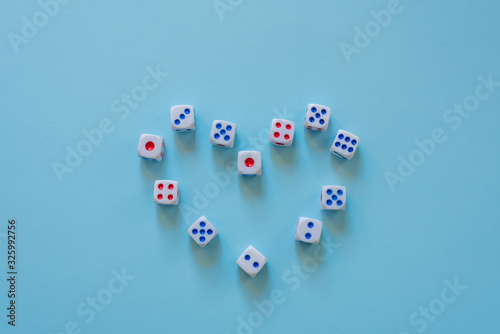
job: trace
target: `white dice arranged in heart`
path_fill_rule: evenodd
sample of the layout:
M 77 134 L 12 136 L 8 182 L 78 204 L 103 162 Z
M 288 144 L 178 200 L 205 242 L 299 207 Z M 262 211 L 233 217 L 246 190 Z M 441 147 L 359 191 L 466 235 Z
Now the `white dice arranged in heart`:
M 201 216 L 188 230 L 188 232 L 194 241 L 202 248 L 206 246 L 218 233 L 217 229 L 207 220 L 205 216 Z
M 272 122 L 271 130 L 269 139 L 272 144 L 280 146 L 291 146 L 294 138 L 295 124 L 294 122 L 282 119 L 273 119 Z
M 219 120 L 215 120 L 213 123 L 211 133 L 210 142 L 215 145 L 223 147 L 231 148 L 233 147 L 236 131 L 236 124 L 231 122 L 223 121 Z
M 163 158 L 165 146 L 164 143 L 164 138 L 159 136 L 148 134 L 142 134 L 140 137 L 138 147 L 138 156 L 148 160 L 152 160 L 161 161 Z
M 240 267 L 243 270 L 249 275 L 253 277 L 258 274 L 263 267 L 267 262 L 267 258 L 258 251 L 252 246 L 250 245 L 242 254 L 237 260 L 236 262 Z
M 257 151 L 239 151 L 238 154 L 238 174 L 245 176 L 254 176 L 261 175 L 262 165 L 261 152 Z
M 195 131 L 195 108 L 190 105 L 177 105 L 171 107 L 170 115 L 172 130 L 179 132 Z M 138 155 L 147 160 L 161 161 L 165 151 L 164 137 L 148 134 L 142 134 L 139 140 Z M 322 221 L 304 217 L 299 217 L 295 233 L 295 240 L 316 245 L 320 240 L 322 231 Z M 283 119 L 273 119 L 272 122 L 269 140 L 271 144 L 281 146 L 291 146 L 294 140 L 295 122 Z M 330 149 L 331 153 L 344 159 L 351 160 L 355 153 L 359 142 L 359 137 L 344 130 L 339 130 Z M 324 131 L 328 128 L 331 111 L 329 107 L 317 104 L 308 104 L 304 124 L 305 128 L 316 131 Z M 231 122 L 215 120 L 212 125 L 210 142 L 215 145 L 228 148 L 233 148 L 236 132 L 236 124 Z M 260 151 L 239 151 L 237 157 L 238 174 L 242 176 L 256 176 L 262 174 L 262 157 Z M 179 185 L 177 181 L 169 180 L 156 180 L 154 186 L 154 200 L 157 204 L 168 205 L 177 205 L 179 201 Z M 344 210 L 346 203 L 346 188 L 342 186 L 331 185 L 322 187 L 321 198 L 321 210 Z M 250 245 L 237 260 L 236 262 L 248 275 L 253 276 L 257 275 L 267 262 L 267 258 Z M 188 232 L 191 237 L 202 249 L 218 234 L 218 230 L 203 216 L 189 227 Z
M 170 205 L 177 205 L 179 201 L 179 187 L 177 181 L 167 180 L 156 180 L 154 187 L 154 200 L 157 204 Z
M 295 239 L 306 243 L 310 243 L 317 244 L 320 240 L 322 229 L 322 222 L 318 220 L 313 219 L 304 217 L 300 217 L 297 224 L 297 228 L 295 234 Z
M 355 153 L 359 142 L 359 137 L 351 133 L 344 130 L 339 130 L 330 150 L 332 153 L 342 158 L 347 160 L 351 160 Z
M 175 131 L 182 132 L 195 131 L 195 124 L 194 107 L 190 105 L 177 105 L 171 107 L 170 116 L 172 129 Z
M 309 104 L 306 113 L 304 124 L 305 128 L 316 131 L 326 131 L 329 125 L 330 115 L 331 111 L 329 107 L 321 105 L 315 104 Z

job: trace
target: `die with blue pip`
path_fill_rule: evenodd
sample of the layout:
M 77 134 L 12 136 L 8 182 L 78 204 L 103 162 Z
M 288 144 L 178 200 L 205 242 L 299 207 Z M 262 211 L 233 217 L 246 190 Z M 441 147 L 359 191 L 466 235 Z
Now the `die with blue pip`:
M 354 134 L 344 130 L 339 130 L 333 143 L 330 149 L 331 153 L 337 156 L 346 160 L 351 160 L 356 152 L 357 148 L 359 144 L 359 137 Z
M 171 107 L 170 116 L 171 122 L 171 126 L 174 131 L 181 132 L 189 132 L 195 130 L 195 116 L 194 107 L 191 105 L 177 105 Z
M 236 124 L 231 122 L 219 120 L 214 120 L 211 131 L 210 140 L 211 143 L 217 146 L 229 148 L 233 148 L 236 132 Z
M 321 201 L 321 209 L 326 210 L 344 210 L 346 203 L 346 188 L 343 186 L 332 185 L 322 186 Z
M 330 118 L 331 109 L 327 106 L 316 104 L 309 104 L 307 108 L 304 123 L 305 128 L 315 131 L 326 131 L 328 127 Z

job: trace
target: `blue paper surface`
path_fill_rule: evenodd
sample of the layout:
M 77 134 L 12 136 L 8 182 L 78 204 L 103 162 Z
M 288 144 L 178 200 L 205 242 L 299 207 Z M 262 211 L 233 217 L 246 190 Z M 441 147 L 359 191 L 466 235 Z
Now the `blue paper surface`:
M 212 0 L 204 1 L 8 1 L 2 0 L 0 14 L 1 174 L 0 277 L 7 277 L 8 219 L 16 219 L 16 327 L 8 324 L 10 282 L 0 280 L 0 333 L 193 333 L 497 333 L 499 304 L 499 174 L 498 135 L 500 96 L 500 5 L 495 1 L 313 1 Z M 179 104 L 195 105 L 196 132 L 175 134 L 170 127 L 169 107 Z M 272 118 L 284 118 L 296 122 L 294 145 L 289 148 L 269 146 L 268 137 Z M 165 137 L 165 159 L 160 163 L 137 158 L 137 145 L 141 132 Z M 261 150 L 264 169 L 261 177 L 241 178 L 234 167 L 238 150 Z M 295 224 L 300 215 L 324 221 L 320 245 L 310 245 L 294 241 Z M 351 162 L 335 157 L 328 151 L 339 128 L 360 136 L 359 148 Z M 318 134 L 302 128 L 308 102 L 332 107 L 328 131 Z M 153 185 L 156 178 L 180 181 L 179 207 L 157 206 L 153 201 Z M 208 140 L 214 118 L 238 124 L 234 149 L 215 148 Z M 348 189 L 345 212 L 320 211 L 320 192 L 323 185 L 342 185 Z M 240 270 L 234 262 L 250 244 L 270 259 L 264 269 L 253 279 Z M 220 232 L 203 250 L 188 236 L 187 227 L 204 214 Z

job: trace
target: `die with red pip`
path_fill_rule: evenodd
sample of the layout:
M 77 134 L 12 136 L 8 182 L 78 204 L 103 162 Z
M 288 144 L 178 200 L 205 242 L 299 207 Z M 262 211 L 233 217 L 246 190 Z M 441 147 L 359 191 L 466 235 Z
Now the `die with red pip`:
M 291 146 L 293 142 L 294 136 L 295 127 L 295 123 L 291 121 L 283 119 L 273 119 L 272 122 L 271 130 L 269 139 L 271 144 L 279 146 Z

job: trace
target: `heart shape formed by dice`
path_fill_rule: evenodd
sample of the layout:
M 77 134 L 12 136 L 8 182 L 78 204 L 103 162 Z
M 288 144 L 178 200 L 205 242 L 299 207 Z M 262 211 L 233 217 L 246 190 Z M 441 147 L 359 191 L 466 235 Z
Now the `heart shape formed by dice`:
M 177 132 L 190 132 L 195 131 L 195 108 L 191 105 L 177 105 L 171 107 L 170 116 L 170 121 L 172 129 Z M 295 135 L 295 122 L 284 119 L 273 119 L 271 123 L 269 142 L 274 145 L 284 147 L 292 146 Z M 329 125 L 331 110 L 328 106 L 316 104 L 308 104 L 304 121 L 304 127 L 309 130 L 321 132 L 326 131 Z M 339 129 L 330 150 L 332 154 L 346 160 L 352 160 L 359 144 L 359 137 L 347 131 Z M 211 130 L 210 141 L 213 145 L 226 148 L 234 147 L 237 125 L 232 122 L 220 120 L 214 120 Z M 147 160 L 161 161 L 164 156 L 165 146 L 163 137 L 149 134 L 142 134 L 139 140 L 138 155 Z M 245 177 L 255 177 L 262 175 L 262 157 L 260 151 L 239 151 L 237 161 L 238 174 Z M 323 223 L 316 219 L 300 217 L 297 223 L 295 234 L 295 240 L 316 245 L 320 240 Z M 168 205 L 179 205 L 179 182 L 171 180 L 157 180 L 154 185 L 154 200 L 157 204 Z M 331 185 L 322 187 L 321 196 L 321 210 L 344 210 L 346 206 L 346 188 L 342 186 Z M 240 255 L 236 262 L 242 270 L 252 277 L 258 274 L 267 262 L 267 258 L 251 245 Z M 194 242 L 203 248 L 218 235 L 218 231 L 206 217 L 202 216 L 188 228 L 188 232 Z

